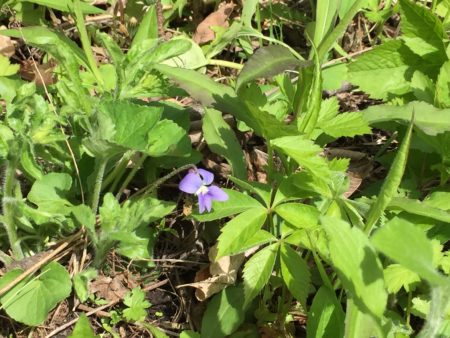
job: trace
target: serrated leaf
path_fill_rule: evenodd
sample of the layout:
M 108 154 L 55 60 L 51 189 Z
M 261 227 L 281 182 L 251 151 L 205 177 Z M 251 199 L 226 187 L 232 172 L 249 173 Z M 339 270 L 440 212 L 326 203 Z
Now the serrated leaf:
M 344 317 L 345 315 L 339 303 L 332 300 L 337 296 L 325 286 L 321 286 L 315 295 L 309 312 L 308 313 L 307 338 L 327 338 L 344 337 Z
M 279 245 L 280 244 L 276 243 L 262 249 L 255 254 L 247 261 L 243 270 L 244 288 L 244 294 L 247 303 L 254 299 L 268 282 L 273 270 L 278 251 Z
M 213 109 L 205 109 L 205 114 L 203 118 L 203 124 L 202 128 L 204 136 L 209 148 L 214 152 L 226 158 L 228 162 L 232 167 L 233 175 L 241 179 L 247 179 L 247 170 L 244 158 L 244 154 L 233 130 L 225 121 L 222 116 L 222 113 Z
M 366 120 L 364 120 L 363 115 L 359 112 L 350 112 L 348 113 L 342 113 L 330 119 L 319 121 L 317 127 L 327 134 L 335 138 L 338 138 L 343 136 L 350 137 L 357 135 L 370 134 L 371 130 Z
M 433 247 L 432 243 L 427 237 L 424 231 L 410 222 L 401 218 L 395 217 L 386 224 L 374 234 L 371 240 L 374 246 L 381 252 L 393 260 L 399 263 L 403 266 L 416 273 L 422 278 L 433 284 L 438 284 L 446 282 L 434 268 L 433 257 Z
M 450 115 L 450 109 L 439 109 L 427 103 L 415 101 L 402 106 L 380 105 L 370 107 L 362 111 L 365 120 L 371 125 L 382 122 L 389 121 L 400 121 L 404 124 L 411 121 L 413 110 L 414 112 L 414 125 L 421 129 L 425 134 L 433 136 L 450 130 L 450 124 L 448 123 Z
M 223 189 L 227 194 L 229 198 L 225 203 L 215 203 L 213 200 L 213 210 L 209 213 L 201 214 L 193 213 L 193 217 L 197 220 L 203 222 L 210 221 L 227 217 L 236 214 L 240 213 L 249 209 L 258 208 L 263 208 L 263 205 L 255 199 L 250 196 L 235 190 Z
M 420 277 L 414 272 L 406 268 L 399 264 L 390 264 L 384 271 L 384 275 L 387 291 L 392 294 L 398 293 L 402 287 L 408 292 L 413 291 L 412 287 L 420 281 Z
M 435 99 L 438 106 L 442 108 L 449 108 L 450 106 L 450 61 L 446 61 L 442 66 L 439 73 L 436 83 L 436 88 Z
M 261 198 L 267 208 L 270 204 L 271 192 L 271 187 L 267 184 L 262 183 L 258 182 L 248 182 L 232 176 L 229 176 L 229 179 L 238 186 L 242 189 L 255 194 L 259 196 Z
M 0 54 L 0 76 L 8 76 L 16 74 L 19 70 L 20 69 L 20 65 L 16 64 L 11 64 L 8 58 Z
M 69 337 L 70 338 L 94 338 L 99 337 L 94 334 L 94 332 L 90 325 L 90 323 L 86 315 L 82 314 L 79 318 L 72 333 Z
M 125 295 L 123 302 L 128 308 L 123 311 L 123 314 L 126 319 L 130 321 L 143 321 L 147 314 L 146 309 L 152 305 L 145 299 L 145 292 L 138 287 L 133 289 Z
M 395 197 L 389 202 L 388 209 L 392 209 L 396 210 L 398 209 L 403 210 L 409 213 L 423 216 L 431 218 L 443 222 L 450 223 L 450 213 L 440 209 L 435 208 L 420 201 L 406 198 L 399 197 Z
M 327 217 L 322 217 L 322 223 L 329 239 L 329 247 L 330 257 L 333 267 L 337 272 L 342 284 L 349 293 L 355 304 L 362 311 L 371 314 L 377 318 L 381 319 L 387 303 L 387 295 L 384 285 L 383 270 L 380 262 L 371 244 L 365 234 L 359 229 L 354 227 L 350 228 L 349 224 L 339 219 Z
M 304 308 L 306 308 L 306 300 L 311 287 L 311 275 L 306 262 L 300 255 L 287 244 L 282 244 L 280 250 L 280 261 L 282 277 L 287 287 L 293 296 L 301 303 Z
M 215 295 L 209 303 L 202 319 L 201 336 L 203 338 L 221 338 L 231 334 L 242 324 L 245 319 L 245 314 L 248 304 L 245 300 L 243 286 L 239 285 L 237 286 L 230 286 L 221 291 L 218 295 Z
M 317 208 L 310 205 L 299 203 L 284 203 L 275 207 L 274 211 L 279 215 L 285 220 L 294 226 L 300 229 L 305 228 L 313 228 L 317 226 L 320 213 Z
M 51 262 L 42 268 L 38 277 L 24 279 L 6 293 L 0 297 L 1 306 L 11 318 L 27 325 L 36 326 L 44 322 L 47 318 L 49 312 L 61 301 L 68 297 L 71 293 L 72 285 L 69 274 L 63 266 L 56 262 Z M 0 288 L 4 287 L 22 273 L 22 270 L 15 269 L 5 274 L 0 280 Z
M 301 66 L 306 66 L 310 64 L 310 61 L 300 61 L 285 47 L 278 45 L 270 45 L 259 48 L 249 60 L 245 64 L 238 76 L 236 82 L 236 92 L 245 84 L 258 78 L 267 78 L 272 77 L 287 70 L 296 69 Z
M 272 145 L 279 149 L 288 156 L 292 157 L 299 165 L 307 170 L 311 174 L 324 180 L 328 180 L 331 176 L 331 173 L 325 158 L 320 156 L 319 154 L 323 149 L 310 140 L 302 136 L 287 136 L 285 137 L 278 138 L 271 141 Z
M 408 73 L 413 69 L 412 65 L 419 63 L 418 57 L 413 54 L 400 40 L 390 40 L 378 46 L 367 52 L 348 65 L 349 78 L 352 83 L 358 86 L 363 91 L 367 93 L 373 98 L 386 100 L 392 95 L 401 95 L 410 91 L 410 85 L 408 79 Z
M 400 22 L 400 27 L 403 34 L 402 37 L 408 47 L 416 54 L 436 64 L 440 64 L 447 59 L 445 49 L 444 41 L 447 37 L 442 24 L 437 16 L 433 15 L 429 9 L 423 6 L 408 0 L 400 0 L 400 10 L 402 19 Z
M 410 125 L 400 147 L 392 164 L 388 174 L 384 181 L 379 194 L 375 202 L 371 207 L 366 218 L 365 232 L 369 234 L 373 227 L 381 216 L 393 197 L 397 194 L 397 190 L 400 185 L 406 166 L 412 134 L 413 122 L 411 121 Z
M 245 250 L 246 248 L 245 244 L 260 230 L 267 217 L 267 209 L 260 207 L 256 207 L 245 211 L 232 219 L 221 229 L 221 234 L 218 239 L 218 253 L 216 259 L 218 259 L 224 256 L 237 254 Z

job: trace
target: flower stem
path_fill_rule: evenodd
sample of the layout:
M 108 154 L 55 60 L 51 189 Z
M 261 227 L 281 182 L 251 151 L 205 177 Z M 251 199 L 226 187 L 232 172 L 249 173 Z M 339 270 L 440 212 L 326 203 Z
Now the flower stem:
M 96 214 L 97 213 L 100 197 L 103 179 L 103 178 L 108 160 L 107 158 L 100 158 L 99 161 L 96 166 L 95 184 L 94 189 L 92 196 L 91 203 L 91 208 L 94 214 Z
M 124 181 L 121 186 L 117 194 L 116 195 L 116 199 L 119 199 L 123 192 L 129 184 L 146 159 L 147 159 L 148 155 L 142 154 L 139 159 L 135 163 L 133 168 Z
M 19 260 L 24 257 L 20 242 L 19 242 L 14 219 L 15 217 L 16 198 L 14 193 L 16 180 L 15 179 L 15 173 L 17 165 L 17 160 L 14 156 L 12 159 L 8 161 L 5 173 L 5 179 L 3 189 L 3 197 L 2 201 L 3 211 L 3 222 L 14 258 Z

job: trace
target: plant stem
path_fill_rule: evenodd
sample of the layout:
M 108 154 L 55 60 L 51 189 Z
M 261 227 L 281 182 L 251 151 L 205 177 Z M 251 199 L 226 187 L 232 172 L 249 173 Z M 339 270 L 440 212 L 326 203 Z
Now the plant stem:
M 16 200 L 14 192 L 15 188 L 15 173 L 17 165 L 17 159 L 13 158 L 7 162 L 7 165 L 5 173 L 5 178 L 3 190 L 3 197 L 2 201 L 3 207 L 3 215 L 4 213 L 3 221 L 10 245 L 14 258 L 19 260 L 24 257 L 20 242 L 19 242 L 14 219 L 15 217 L 15 206 Z
M 100 158 L 98 164 L 97 162 L 96 168 L 95 183 L 91 201 L 91 208 L 94 214 L 98 213 L 97 212 L 100 199 L 101 190 L 102 186 L 103 178 L 108 160 L 107 158 Z
M 148 156 L 149 155 L 142 154 L 138 160 L 136 162 L 133 168 L 124 181 L 121 186 L 117 194 L 116 195 L 116 199 L 119 199 L 123 192 L 129 184 Z
M 107 175 L 102 184 L 102 190 L 103 190 L 112 183 L 112 185 L 109 191 L 114 191 L 120 179 L 123 175 L 125 171 L 129 161 L 132 157 L 135 152 L 133 151 L 127 151 L 123 156 L 118 162 L 115 167 L 113 171 Z
M 209 59 L 208 61 L 208 65 L 214 65 L 226 67 L 235 69 L 240 70 L 243 68 L 243 65 L 241 64 L 229 61 L 216 59 Z

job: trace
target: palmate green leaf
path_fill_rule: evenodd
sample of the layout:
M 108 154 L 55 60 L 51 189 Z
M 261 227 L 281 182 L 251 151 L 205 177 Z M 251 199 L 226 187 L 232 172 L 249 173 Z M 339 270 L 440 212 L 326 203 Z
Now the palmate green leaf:
M 238 76 L 236 82 L 236 92 L 245 84 L 258 78 L 267 78 L 272 77 L 287 70 L 291 70 L 296 69 L 301 66 L 306 66 L 312 63 L 309 61 L 300 61 L 291 53 L 289 49 L 279 45 L 269 45 L 258 49 L 254 54 L 245 64 Z
M 308 315 L 307 338 L 328 338 L 343 337 L 344 333 L 344 317 L 345 315 L 339 303 L 332 300 L 337 297 L 331 290 L 322 285 L 315 295 Z
M 390 264 L 384 271 L 384 275 L 387 291 L 392 294 L 398 293 L 402 287 L 408 292 L 413 291 L 415 285 L 420 281 L 420 277 L 414 272 L 406 268 L 399 264 Z
M 275 207 L 274 211 L 285 220 L 294 226 L 300 229 L 305 228 L 313 228 L 317 226 L 320 213 L 317 208 L 313 207 L 313 206 L 300 203 L 285 203 L 279 205 Z
M 364 121 L 363 115 L 359 112 L 348 112 L 339 114 L 331 119 L 319 121 L 317 127 L 327 134 L 335 138 L 338 138 L 344 136 L 349 137 L 353 137 L 356 135 L 371 134 L 371 129 L 365 119 Z
M 93 330 L 90 325 L 90 323 L 86 315 L 82 314 L 79 318 L 72 333 L 69 337 L 70 338 L 93 338 L 100 337 L 95 335 Z
M 439 73 L 436 83 L 435 101 L 439 107 L 444 108 L 450 108 L 450 61 L 446 61 L 442 66 Z
M 438 17 L 432 14 L 430 10 L 422 5 L 415 3 L 410 0 L 400 0 L 400 10 L 402 19 L 400 23 L 400 27 L 402 32 L 402 38 L 410 49 L 417 54 L 433 63 L 440 64 L 447 60 L 444 41 L 447 37 L 443 26 Z
M 410 125 L 394 160 L 387 176 L 381 188 L 381 190 L 375 202 L 371 207 L 366 218 L 365 232 L 369 234 L 379 218 L 389 204 L 393 197 L 397 194 L 397 190 L 400 185 L 406 166 L 412 134 L 413 122 L 411 121 Z
M 431 218 L 443 222 L 450 223 L 450 213 L 440 209 L 431 206 L 417 200 L 409 199 L 408 198 L 394 197 L 389 203 L 386 209 L 392 209 L 396 210 L 398 209 L 403 210 L 409 213 L 423 216 Z
M 20 282 L 9 291 L 0 297 L 1 306 L 11 318 L 27 325 L 34 326 L 39 325 L 46 320 L 49 312 L 61 301 L 68 297 L 71 293 L 72 285 L 69 274 L 63 266 L 56 262 L 51 262 L 42 268 L 40 273 L 36 278 L 29 277 Z M 4 287 L 22 273 L 22 270 L 16 269 L 5 274 L 0 280 L 0 288 Z
M 410 222 L 401 218 L 395 217 L 386 224 L 374 234 L 371 240 L 374 246 L 381 252 L 393 260 L 399 263 L 403 266 L 416 273 L 422 278 L 433 284 L 445 284 L 445 279 L 434 269 L 433 256 L 433 248 L 432 243 L 427 237 L 424 231 Z
M 262 249 L 252 256 L 246 263 L 243 270 L 244 288 L 244 294 L 246 302 L 253 300 L 268 282 L 273 270 L 277 256 L 279 245 L 279 243 L 275 243 Z
M 419 63 L 420 59 L 407 48 L 401 40 L 390 40 L 378 46 L 367 52 L 348 65 L 348 70 L 350 82 L 358 86 L 363 91 L 367 93 L 373 98 L 386 100 L 393 95 L 401 95 L 410 91 L 410 85 L 408 79 L 408 73 L 412 71 L 415 65 Z
M 419 128 L 427 135 L 435 136 L 440 133 L 443 133 L 450 130 L 450 124 L 448 123 L 450 116 L 450 109 L 439 109 L 427 103 L 415 101 L 402 106 L 383 105 L 373 106 L 362 111 L 364 118 L 371 126 L 381 122 L 392 121 L 399 121 L 403 123 L 408 123 L 412 118 L 412 114 L 414 110 L 414 125 Z
M 202 319 L 201 334 L 201 338 L 221 338 L 231 334 L 245 321 L 245 313 L 249 305 L 246 301 L 244 295 L 244 288 L 242 284 L 238 284 L 237 286 L 229 286 L 213 297 L 209 303 Z
M 323 149 L 310 140 L 302 136 L 286 136 L 275 139 L 271 141 L 272 145 L 279 149 L 286 155 L 292 157 L 299 165 L 307 170 L 311 174 L 325 181 L 329 180 L 331 177 L 331 172 L 325 158 L 320 156 L 319 154 Z
M 202 127 L 204 136 L 209 148 L 214 152 L 226 158 L 228 162 L 232 167 L 233 175 L 244 180 L 247 178 L 247 170 L 244 158 L 244 154 L 234 132 L 228 124 L 223 120 L 222 113 L 216 110 L 206 108 Z
M 65 12 L 72 12 L 73 8 L 73 2 L 70 0 L 21 0 L 24 2 L 34 3 L 35 4 L 50 8 Z M 100 14 L 104 13 L 104 10 L 91 5 L 85 2 L 81 2 L 80 5 L 81 11 L 85 14 Z
M 329 239 L 329 248 L 330 256 L 333 267 L 337 272 L 342 284 L 349 293 L 355 304 L 361 311 L 371 314 L 380 320 L 385 310 L 387 300 L 387 293 L 384 287 L 383 270 L 380 262 L 371 244 L 365 234 L 359 229 L 354 227 L 350 228 L 349 224 L 339 219 L 327 217 L 322 217 L 321 220 Z
M 223 189 L 227 194 L 229 198 L 226 202 L 213 202 L 213 208 L 211 212 L 202 214 L 193 213 L 193 217 L 197 220 L 202 222 L 211 221 L 224 218 L 232 215 L 240 213 L 249 209 L 255 209 L 264 208 L 262 204 L 255 199 L 250 196 L 235 190 Z
M 227 255 L 233 255 L 242 252 L 248 248 L 246 244 L 261 228 L 267 217 L 267 208 L 255 207 L 241 213 L 226 224 L 221 230 L 221 234 L 218 238 L 218 251 L 216 259 L 220 258 Z
M 124 318 L 130 321 L 143 321 L 147 314 L 146 309 L 152 305 L 145 299 L 145 292 L 138 287 L 134 288 L 125 295 L 123 302 L 128 308 L 123 311 Z
M 300 255 L 287 244 L 282 244 L 280 248 L 280 261 L 282 277 L 287 287 L 293 296 L 301 303 L 304 308 L 307 306 L 306 301 L 308 295 L 311 287 L 311 275 L 306 262 Z
M 252 128 L 257 134 L 270 139 L 282 136 L 295 134 L 295 128 L 286 125 L 279 121 L 273 116 L 266 112 L 262 111 L 250 104 L 247 104 L 237 97 L 234 91 L 231 87 L 217 83 L 207 76 L 192 70 L 171 67 L 160 64 L 154 66 L 155 69 L 167 76 L 190 94 L 194 98 L 206 106 L 212 106 L 221 111 L 228 112 Z

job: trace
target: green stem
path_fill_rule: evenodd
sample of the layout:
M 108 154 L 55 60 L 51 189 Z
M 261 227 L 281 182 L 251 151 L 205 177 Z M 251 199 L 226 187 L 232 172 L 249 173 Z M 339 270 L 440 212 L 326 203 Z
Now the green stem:
M 148 155 L 142 154 L 135 164 L 133 168 L 124 181 L 116 195 L 116 199 L 119 199 L 123 192 L 129 184 L 136 174 L 137 172 L 141 167 Z
M 208 65 L 213 65 L 226 67 L 235 69 L 240 70 L 243 68 L 243 65 L 241 64 L 229 61 L 217 59 L 209 59 L 208 61 Z
M 102 186 L 103 178 L 108 160 L 107 158 L 100 158 L 98 164 L 97 162 L 96 168 L 95 183 L 91 201 L 91 208 L 94 214 L 98 213 L 97 212 L 100 199 L 101 190 Z
M 126 152 L 116 165 L 113 171 L 107 175 L 102 184 L 102 191 L 112 183 L 112 185 L 109 191 L 114 191 L 119 181 L 123 175 L 125 171 L 129 161 L 135 152 L 133 151 L 128 151 L 130 152 Z
M 16 200 L 14 192 L 16 180 L 15 179 L 15 173 L 17 165 L 17 160 L 14 158 L 8 161 L 5 173 L 5 177 L 2 202 L 3 206 L 3 221 L 13 255 L 15 259 L 20 260 L 24 257 L 20 242 L 19 242 L 15 224 L 15 208 Z
M 268 168 L 267 173 L 269 182 L 272 182 L 274 175 L 274 164 L 273 159 L 274 153 L 273 148 L 270 142 L 271 141 L 267 142 L 268 160 L 267 158 Z
M 409 327 L 410 323 L 411 310 L 412 298 L 412 293 L 410 290 L 408 293 L 407 307 L 406 310 L 406 323 Z

